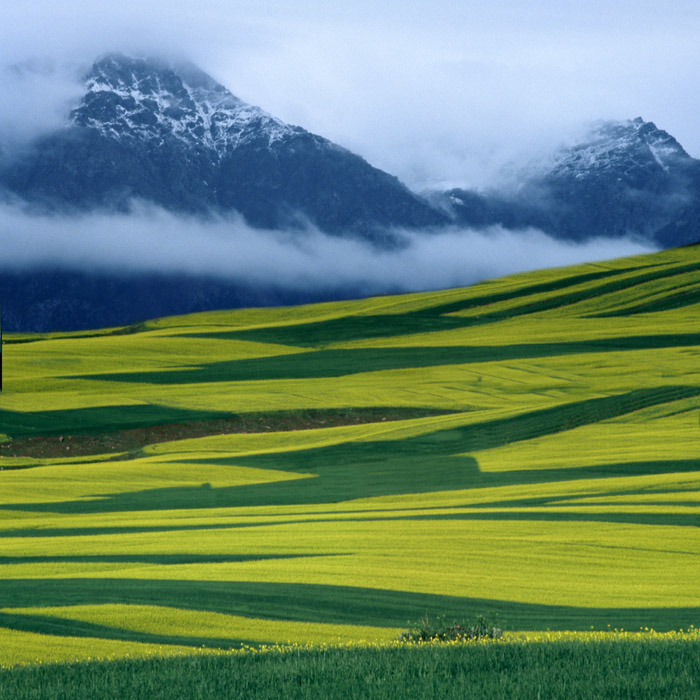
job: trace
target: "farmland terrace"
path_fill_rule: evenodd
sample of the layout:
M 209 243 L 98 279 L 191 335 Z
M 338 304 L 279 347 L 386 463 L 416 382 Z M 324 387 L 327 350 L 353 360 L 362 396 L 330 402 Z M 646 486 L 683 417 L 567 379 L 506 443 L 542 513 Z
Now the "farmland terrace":
M 200 647 L 226 649 L 258 644 L 389 640 L 425 613 L 465 618 L 496 612 L 507 630 L 674 629 L 700 622 L 696 577 L 700 560 L 700 247 L 687 247 L 639 257 L 517 275 L 462 289 L 288 308 L 212 312 L 84 333 L 6 336 L 4 383 L 0 408 L 0 664 L 191 653 Z

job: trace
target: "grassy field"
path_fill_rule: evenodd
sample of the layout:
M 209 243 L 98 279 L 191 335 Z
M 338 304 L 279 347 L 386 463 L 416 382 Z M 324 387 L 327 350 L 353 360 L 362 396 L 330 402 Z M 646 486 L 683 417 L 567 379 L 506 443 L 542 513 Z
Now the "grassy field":
M 467 618 L 496 612 L 509 632 L 536 630 L 678 629 L 700 624 L 700 248 L 691 247 L 635 258 L 518 275 L 462 289 L 292 308 L 216 312 L 150 321 L 127 328 L 73 334 L 5 335 L 3 392 L 0 396 L 0 667 L 41 663 L 179 655 L 258 644 L 387 642 L 424 613 Z

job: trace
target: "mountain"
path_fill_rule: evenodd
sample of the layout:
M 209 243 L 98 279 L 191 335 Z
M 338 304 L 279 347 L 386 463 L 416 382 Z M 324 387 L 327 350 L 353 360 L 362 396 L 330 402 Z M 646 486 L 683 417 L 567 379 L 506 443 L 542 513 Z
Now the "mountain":
M 329 234 L 359 236 L 380 244 L 396 241 L 391 230 L 437 228 L 451 224 L 474 226 L 500 225 L 510 229 L 536 227 L 556 237 L 578 242 L 593 237 L 637 236 L 665 247 L 697 241 L 700 222 L 700 161 L 693 159 L 671 135 L 642 119 L 598 122 L 580 137 L 519 172 L 517 189 L 482 191 L 455 189 L 423 198 L 410 190 L 395 177 L 375 168 L 360 157 L 322 137 L 286 123 L 240 99 L 193 64 L 109 53 L 96 61 L 83 77 L 84 94 L 73 107 L 65 126 L 37 140 L 15 158 L 0 158 L 0 191 L 48 211 L 128 211 L 135 201 L 151 202 L 173 212 L 201 215 L 237 212 L 253 227 L 273 229 L 302 228 L 309 223 Z
M 632 120 L 599 122 L 577 140 L 560 148 L 549 157 L 532 164 L 519 174 L 517 191 L 476 192 L 455 189 L 443 194 L 443 200 L 455 219 L 463 224 L 483 226 L 497 224 L 510 228 L 536 227 L 556 237 L 579 242 L 588 238 L 632 236 L 652 241 L 665 248 L 700 240 L 700 228 L 692 225 L 695 215 L 700 212 L 700 161 L 691 157 L 671 135 L 638 117 Z M 681 227 L 683 221 L 692 222 Z
M 310 225 L 329 235 L 357 237 L 385 250 L 388 265 L 392 247 L 401 244 L 400 230 L 433 231 L 450 226 L 480 228 L 496 225 L 516 231 L 532 226 L 558 238 L 574 241 L 597 237 L 633 236 L 666 247 L 700 241 L 700 162 L 690 156 L 670 134 L 641 119 L 599 122 L 584 135 L 520 171 L 517 188 L 486 191 L 453 190 L 421 196 L 409 190 L 397 178 L 373 167 L 360 157 L 322 137 L 286 123 L 240 99 L 193 64 L 110 53 L 98 59 L 82 76 L 82 90 L 61 127 L 18 149 L 0 147 L 0 199 L 21 205 L 14 208 L 58 216 L 65 225 L 67 214 L 131 212 L 139 202 L 151 203 L 172 213 L 205 218 L 223 214 L 241 216 L 253 228 L 302 230 Z M 361 296 L 367 291 L 342 284 L 325 293 L 267 285 L 254 286 L 208 276 L 125 271 L 121 269 L 70 269 L 44 263 L 42 268 L 0 269 L 0 292 L 5 330 L 64 330 L 123 325 L 156 316 L 246 305 L 286 304 Z
M 219 214 L 240 214 L 251 227 L 270 229 L 302 229 L 310 224 L 330 235 L 357 237 L 383 247 L 396 245 L 395 230 L 442 226 L 450 220 L 392 176 L 375 168 L 360 157 L 322 137 L 286 123 L 240 99 L 193 64 L 113 54 L 100 57 L 82 77 L 83 94 L 73 105 L 64 125 L 20 149 L 0 150 L 0 198 L 20 203 L 24 209 L 59 216 L 89 212 L 129 212 L 137 201 L 151 203 L 174 213 L 206 217 Z M 292 304 L 363 295 L 363 291 L 348 284 L 324 291 L 284 288 L 273 283 L 255 286 L 205 275 L 78 269 L 43 263 L 40 268 L 0 269 L 0 292 L 4 330 L 70 330 L 127 324 L 157 316 L 240 306 Z
M 359 235 L 382 243 L 388 229 L 427 227 L 444 224 L 446 218 L 392 176 L 373 167 L 352 152 L 299 127 L 289 125 L 238 98 L 191 63 L 174 64 L 155 59 L 109 54 L 97 60 L 84 77 L 85 92 L 64 128 L 36 140 L 28 151 L 4 166 L 0 174 L 0 184 L 13 195 L 50 211 L 128 210 L 134 200 L 150 201 L 171 211 L 198 214 L 237 212 L 253 227 L 276 229 L 311 224 L 328 233 Z

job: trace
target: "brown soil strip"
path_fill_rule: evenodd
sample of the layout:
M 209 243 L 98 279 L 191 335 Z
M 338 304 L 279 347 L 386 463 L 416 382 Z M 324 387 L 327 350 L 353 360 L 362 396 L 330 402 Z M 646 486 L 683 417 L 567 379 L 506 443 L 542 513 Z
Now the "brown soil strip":
M 116 453 L 131 453 L 148 445 L 177 440 L 215 435 L 303 430 L 357 424 L 402 420 L 455 413 L 451 410 L 412 408 L 357 408 L 334 410 L 322 409 L 290 412 L 286 411 L 236 415 L 226 418 L 121 430 L 110 433 L 51 436 L 35 436 L 16 439 L 9 443 L 0 444 L 0 457 L 21 457 L 48 458 Z

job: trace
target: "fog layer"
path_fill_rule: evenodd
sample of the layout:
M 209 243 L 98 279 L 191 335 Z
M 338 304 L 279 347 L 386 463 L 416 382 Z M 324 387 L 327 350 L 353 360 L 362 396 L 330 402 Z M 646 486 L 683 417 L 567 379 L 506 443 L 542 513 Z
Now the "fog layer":
M 0 269 L 12 270 L 51 267 L 97 272 L 104 271 L 178 272 L 205 275 L 247 284 L 319 291 L 347 288 L 361 289 L 363 294 L 424 290 L 460 286 L 518 271 L 558 266 L 648 252 L 651 248 L 631 240 L 593 240 L 580 246 L 554 240 L 537 230 L 513 232 L 495 228 L 479 231 L 452 228 L 441 232 L 400 233 L 406 245 L 392 250 L 378 250 L 365 242 L 328 236 L 313 230 L 288 232 L 253 230 L 238 218 L 223 218 L 211 221 L 183 218 L 149 206 L 137 207 L 132 214 L 92 214 L 78 217 L 32 215 L 13 205 L 0 206 Z

